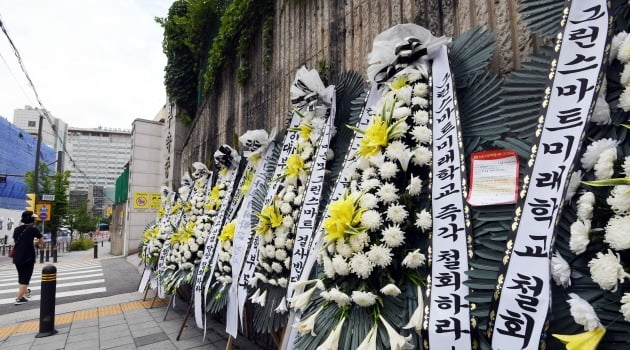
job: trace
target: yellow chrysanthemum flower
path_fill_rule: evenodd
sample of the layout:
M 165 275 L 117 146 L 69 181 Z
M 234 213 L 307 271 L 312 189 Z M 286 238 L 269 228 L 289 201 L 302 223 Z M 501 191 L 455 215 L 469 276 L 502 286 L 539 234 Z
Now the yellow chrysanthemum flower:
M 165 208 L 161 207 L 160 207 L 157 212 L 157 218 L 158 220 L 162 218 L 165 214 L 166 212 Z
M 181 203 L 179 202 L 174 205 L 173 206 L 171 210 L 172 213 L 176 213 L 181 210 Z
M 206 210 L 216 210 L 220 207 L 221 203 L 220 185 L 216 184 L 211 190 L 211 192 L 209 196 L 209 202 L 206 206 Z
M 566 350 L 595 350 L 606 332 L 606 328 L 599 327 L 594 330 L 573 335 L 568 335 L 552 334 L 552 336 L 560 340 L 564 344 L 566 344 Z
M 358 202 L 351 194 L 334 202 L 329 205 L 329 217 L 324 221 L 323 225 L 326 232 L 325 238 L 330 241 L 343 238 L 346 232 L 361 232 L 363 229 L 355 227 L 360 223 L 361 214 L 366 210 L 358 207 Z
M 259 221 L 255 229 L 258 234 L 263 234 L 270 228 L 275 228 L 279 227 L 282 223 L 283 218 L 278 207 L 273 203 L 262 208 L 261 214 L 257 214 Z
M 250 188 L 253 181 L 254 176 L 254 172 L 253 171 L 249 171 L 244 175 L 245 177 L 241 188 L 241 192 L 243 195 L 247 194 Z
M 219 174 L 222 176 L 226 176 L 228 172 L 228 168 L 227 167 L 223 167 L 223 168 L 219 170 Z
M 186 244 L 187 244 L 190 237 L 191 239 L 194 235 L 195 224 L 194 222 L 190 222 L 185 225 L 181 226 L 177 231 L 177 232 L 172 235 L 171 239 L 173 243 Z
M 397 78 L 390 84 L 390 86 L 391 90 L 395 91 L 407 85 L 407 76 L 401 76 Z
M 299 137 L 304 140 L 308 140 L 313 129 L 311 126 L 305 124 L 301 124 L 298 128 L 299 132 Z
M 225 242 L 227 240 L 233 241 L 236 225 L 236 220 L 232 220 L 231 222 L 225 225 L 222 229 L 221 233 L 218 238 L 221 242 Z
M 297 177 L 303 169 L 304 167 L 304 162 L 300 156 L 301 155 L 293 153 L 289 156 L 286 162 L 286 168 L 285 172 L 286 176 L 291 177 Z
M 365 129 L 364 137 L 361 142 L 357 152 L 363 157 L 369 157 L 377 154 L 383 147 L 387 146 L 389 141 L 388 132 L 388 123 L 381 117 L 376 115 L 372 120 L 366 131 Z
M 152 226 L 144 231 L 143 240 L 143 242 L 148 243 L 148 242 L 156 239 L 159 233 L 159 228 L 156 226 Z

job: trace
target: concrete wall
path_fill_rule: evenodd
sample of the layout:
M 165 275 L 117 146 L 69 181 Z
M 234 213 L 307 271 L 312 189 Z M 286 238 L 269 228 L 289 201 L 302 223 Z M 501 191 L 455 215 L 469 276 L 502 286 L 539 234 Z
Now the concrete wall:
M 304 64 L 309 68 L 316 68 L 321 61 L 328 65 L 328 78 L 333 77 L 345 70 L 354 70 L 364 75 L 367 67 L 367 55 L 371 50 L 373 38 L 379 33 L 396 24 L 414 22 L 427 28 L 437 35 L 456 36 L 475 26 L 486 26 L 496 34 L 498 45 L 492 64 L 495 72 L 506 73 L 519 66 L 524 57 L 531 52 L 537 42 L 517 16 L 517 0 L 308 0 L 304 1 L 276 1 L 273 41 L 273 58 L 271 70 L 267 71 L 262 67 L 262 39 L 260 35 L 252 42 L 250 53 L 251 77 L 245 87 L 238 86 L 235 77 L 235 65 L 223 68 L 216 93 L 208 95 L 184 142 L 180 171 L 185 171 L 195 161 L 207 162 L 218 145 L 224 143 L 233 144 L 234 135 L 239 135 L 248 129 L 263 127 L 268 130 L 275 126 L 280 126 L 290 107 L 289 88 L 297 69 Z
M 129 188 L 123 232 L 125 237 L 123 251 L 125 255 L 136 252 L 138 245 L 141 240 L 146 225 L 155 220 L 157 209 L 147 209 L 135 208 L 133 204 L 134 193 L 141 192 L 153 193 L 159 192 L 160 184 L 160 174 L 162 135 L 163 123 L 154 121 L 138 119 L 133 121 L 131 158 L 129 168 Z
M 125 239 L 126 237 L 124 233 L 125 223 L 125 214 L 127 205 L 126 201 L 113 206 L 112 217 L 112 221 L 110 225 L 110 238 L 111 242 L 110 249 L 111 254 L 116 255 L 123 255 L 125 244 Z

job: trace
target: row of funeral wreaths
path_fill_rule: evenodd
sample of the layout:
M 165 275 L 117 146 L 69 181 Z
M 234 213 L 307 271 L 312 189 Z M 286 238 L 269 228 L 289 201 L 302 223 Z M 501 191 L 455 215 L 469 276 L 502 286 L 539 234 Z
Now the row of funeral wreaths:
M 403 349 L 421 345 L 420 335 L 427 327 L 426 292 L 431 283 L 426 263 L 431 257 L 426 243 L 435 223 L 431 197 L 432 174 L 442 161 L 433 163 L 435 140 L 435 88 L 440 87 L 441 98 L 448 101 L 447 80 L 431 83 L 432 65 L 448 42 L 415 25 L 399 25 L 377 36 L 367 72 L 373 85 L 347 154 L 331 154 L 330 145 L 334 133 L 335 87 L 325 87 L 314 70 L 300 69 L 290 90 L 294 111 L 284 137 L 259 130 L 249 131 L 239 138 L 243 149 L 242 155 L 225 145 L 215 153 L 215 174 L 196 162 L 192 176 L 185 175 L 177 194 L 164 189 L 156 223 L 145 230 L 142 254 L 149 276 L 146 282 L 171 294 L 183 283 L 193 285 L 195 308 L 215 314 L 228 308 L 227 331 L 236 338 L 246 299 L 254 305 L 254 326 L 258 332 L 275 333 L 286 330 L 281 347 L 302 349 L 375 348 Z M 630 239 L 621 233 L 630 221 L 630 193 L 627 181 L 615 182 L 607 202 L 615 213 L 606 226 L 607 242 L 616 251 L 630 248 Z M 612 169 L 619 141 L 603 139 L 590 143 L 581 161 L 585 172 L 594 168 L 598 180 L 629 173 L 630 156 L 625 157 L 620 171 Z M 590 263 L 593 279 L 603 290 L 613 290 L 629 276 L 619 264 L 618 252 L 601 253 Z M 588 246 L 594 198 L 593 192 L 584 192 L 578 201 L 578 220 L 571 228 L 571 250 L 578 255 Z M 585 327 L 589 341 L 601 339 L 603 327 L 591 307 L 574 293 L 569 301 L 574 321 Z M 554 281 L 565 286 L 569 282 L 570 266 L 557 254 L 551 264 Z M 630 38 L 618 35 L 613 57 L 626 65 L 630 60 Z M 345 158 L 340 174 L 326 172 L 326 163 L 334 157 Z M 618 106 L 626 111 L 629 76 L 625 69 L 620 82 L 626 87 Z M 619 312 L 630 322 L 630 297 L 626 292 Z M 320 198 L 330 186 L 330 201 L 323 207 Z M 573 175 L 571 188 L 574 194 L 580 179 Z M 434 312 L 445 309 L 450 299 L 445 298 Z M 441 324 L 437 330 L 454 329 L 454 325 Z M 205 326 L 197 312 L 197 325 Z M 468 308 L 462 299 L 456 307 Z M 458 149 L 455 141 L 449 148 Z

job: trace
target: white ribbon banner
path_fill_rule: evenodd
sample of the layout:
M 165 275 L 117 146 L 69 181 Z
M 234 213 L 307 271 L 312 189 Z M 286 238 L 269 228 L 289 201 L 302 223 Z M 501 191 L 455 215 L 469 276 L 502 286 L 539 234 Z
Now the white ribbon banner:
M 294 283 L 298 281 L 301 275 L 307 259 L 310 253 L 309 249 L 312 243 L 311 239 L 315 230 L 316 220 L 319 209 L 322 191 L 325 185 L 324 181 L 327 159 L 327 153 L 329 149 L 332 129 L 334 127 L 336 95 L 333 87 L 331 107 L 329 116 L 319 141 L 319 145 L 312 163 L 313 165 L 308 181 L 305 186 L 304 201 L 302 205 L 297 225 L 296 232 L 291 261 L 291 267 L 290 276 L 287 287 L 287 299 L 293 296 Z
M 241 297 L 246 298 L 246 289 L 240 294 L 238 282 L 242 270 L 247 248 L 250 242 L 252 231 L 251 223 L 252 199 L 253 190 L 262 188 L 267 182 L 266 170 L 267 166 L 275 161 L 273 154 L 276 141 L 272 141 L 265 152 L 264 156 L 259 163 L 251 183 L 249 191 L 245 196 L 241 207 L 237 214 L 235 231 L 232 248 L 232 254 L 230 264 L 232 271 L 232 282 L 230 286 L 226 317 L 226 332 L 236 339 L 238 332 L 239 315 L 242 315 L 242 310 L 239 310 L 239 301 Z
M 299 125 L 301 121 L 300 116 L 294 112 L 289 126 L 283 141 L 281 152 L 278 158 L 268 189 L 265 199 L 265 204 L 270 204 L 276 194 L 280 182 L 272 180 L 279 178 L 284 170 L 287 159 L 295 147 L 298 136 L 296 129 Z M 246 255 L 241 273 L 238 279 L 238 304 L 239 313 L 242 317 L 247 295 L 247 287 L 250 279 L 254 274 L 256 263 L 258 256 L 258 252 L 260 236 L 255 233 Z M 250 231 L 252 229 L 250 224 Z
M 215 264 L 213 256 L 218 256 L 215 252 L 217 245 L 217 238 L 223 225 L 223 219 L 225 215 L 232 191 L 233 184 L 238 171 L 238 164 L 234 167 L 230 167 L 225 177 L 226 181 L 225 196 L 221 201 L 221 206 L 213 221 L 210 232 L 206 240 L 203 255 L 195 277 L 194 296 L 195 322 L 199 328 L 204 328 L 203 310 L 206 308 L 204 303 L 209 283 L 212 279 L 212 275 L 214 268 L 212 267 L 209 275 L 205 290 L 203 288 L 203 282 L 205 274 L 205 270 L 212 260 L 212 265 Z M 221 177 L 216 182 L 224 181 Z M 209 188 L 212 186 L 206 186 Z
M 350 181 L 351 169 L 347 164 L 357 150 L 364 135 L 359 133 L 354 133 L 353 139 L 345 155 L 341 172 L 336 180 L 335 187 L 330 197 L 329 204 L 341 198 Z M 328 207 L 327 205 L 317 228 L 308 250 L 308 257 L 305 262 L 299 281 L 307 280 L 317 259 L 317 253 L 322 242 L 321 239 L 324 233 L 322 226 L 324 219 L 328 217 Z M 372 106 L 376 104 L 380 98 L 376 85 L 374 85 L 367 96 L 361 117 L 356 127 L 364 131 L 369 125 L 371 117 L 369 112 Z M 285 335 L 282 347 L 283 350 L 288 349 L 289 344 L 294 345 L 298 331 L 293 327 L 288 327 L 287 331 L 289 335 Z M 300 316 L 293 311 L 290 312 L 288 324 L 297 324 L 300 320 Z
M 562 22 L 566 25 L 555 48 L 559 53 L 552 66 L 536 134 L 540 140 L 534 144 L 529 164 L 531 173 L 524 178 L 524 183 L 508 243 L 504 264 L 498 278 L 494 309 L 496 318 L 492 317 L 488 327 L 491 331 L 492 348 L 497 350 L 518 349 L 538 349 L 550 305 L 550 269 L 551 247 L 556 220 L 561 211 L 567 180 L 578 151 L 598 93 L 603 62 L 607 54 L 606 46 L 609 34 L 609 10 L 605 0 L 567 1 Z
M 467 279 L 465 273 L 468 269 L 468 247 L 467 240 L 470 229 L 470 221 L 467 217 L 466 196 L 466 179 L 464 175 L 465 167 L 463 153 L 461 149 L 462 141 L 458 109 L 453 79 L 449 64 L 447 47 L 443 45 L 432 58 L 433 139 L 432 144 L 432 208 L 433 230 L 431 237 L 432 249 L 430 259 L 431 279 L 428 294 L 430 296 L 428 329 L 429 347 L 433 349 L 471 349 L 471 323 L 469 306 L 464 298 L 469 294 L 469 288 L 462 283 Z

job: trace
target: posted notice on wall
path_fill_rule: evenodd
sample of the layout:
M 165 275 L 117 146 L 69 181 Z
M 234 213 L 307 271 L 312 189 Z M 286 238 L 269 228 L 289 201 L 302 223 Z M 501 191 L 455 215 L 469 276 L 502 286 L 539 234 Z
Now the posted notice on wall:
M 517 153 L 513 150 L 491 150 L 493 151 L 476 152 L 471 155 L 470 178 L 470 188 L 467 200 L 471 206 L 481 206 L 516 203 L 517 199 L 519 182 L 519 159 Z

